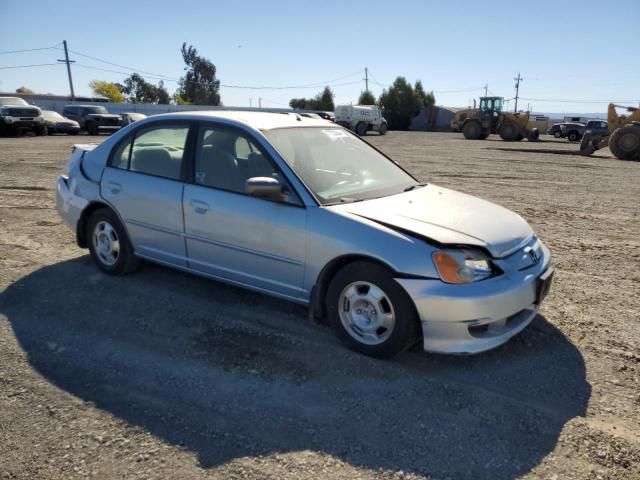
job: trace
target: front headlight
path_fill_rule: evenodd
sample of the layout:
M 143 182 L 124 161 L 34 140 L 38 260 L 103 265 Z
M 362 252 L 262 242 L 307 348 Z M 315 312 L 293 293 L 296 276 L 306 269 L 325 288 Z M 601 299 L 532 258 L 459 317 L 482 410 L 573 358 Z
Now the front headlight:
M 435 266 L 442 280 L 447 283 L 460 284 L 476 282 L 494 276 L 500 272 L 498 268 L 494 266 L 488 257 L 482 252 L 475 250 L 460 249 L 460 250 L 437 251 L 432 255 Z

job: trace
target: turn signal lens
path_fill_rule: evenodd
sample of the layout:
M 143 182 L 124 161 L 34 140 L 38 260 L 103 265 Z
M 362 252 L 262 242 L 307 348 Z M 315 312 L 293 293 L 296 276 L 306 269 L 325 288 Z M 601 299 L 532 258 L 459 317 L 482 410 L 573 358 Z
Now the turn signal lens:
M 461 272 L 465 267 L 459 263 L 453 256 L 445 252 L 437 252 L 433 254 L 434 262 L 442 280 L 448 283 L 468 283 L 474 279 L 467 276 L 469 275 L 465 275 L 466 272 Z M 464 274 L 460 275 L 460 273 Z
M 459 284 L 475 282 L 495 275 L 488 259 L 481 258 L 479 254 L 464 250 L 459 252 L 452 251 L 448 252 L 440 251 L 433 254 L 434 263 L 442 280 L 447 283 Z

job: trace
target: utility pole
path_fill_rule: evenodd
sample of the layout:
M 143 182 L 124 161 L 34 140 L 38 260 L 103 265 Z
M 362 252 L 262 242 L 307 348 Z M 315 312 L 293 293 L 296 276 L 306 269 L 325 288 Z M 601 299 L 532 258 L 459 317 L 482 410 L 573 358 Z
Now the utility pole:
M 70 64 L 76 62 L 69 59 L 67 44 L 66 40 L 63 40 L 64 51 L 65 53 L 65 59 L 63 60 L 59 59 L 56 61 L 66 63 L 70 88 L 71 96 L 71 101 L 75 100 L 75 96 L 73 84 L 71 71 Z
M 488 90 L 488 84 L 485 84 L 484 89 L 484 96 L 486 97 L 488 93 L 487 94 Z
M 368 69 L 369 68 L 365 67 L 365 76 L 364 81 L 365 79 L 365 91 L 369 91 L 368 86 Z
M 515 100 L 515 104 L 514 113 L 517 113 L 517 109 L 519 93 L 519 87 L 520 83 L 523 79 L 521 77 L 519 72 L 518 75 L 514 80 L 516 80 L 516 86 L 515 84 L 516 91 Z
M 260 96 L 259 98 L 259 109 L 263 108 L 262 107 L 261 102 L 262 102 L 262 98 Z

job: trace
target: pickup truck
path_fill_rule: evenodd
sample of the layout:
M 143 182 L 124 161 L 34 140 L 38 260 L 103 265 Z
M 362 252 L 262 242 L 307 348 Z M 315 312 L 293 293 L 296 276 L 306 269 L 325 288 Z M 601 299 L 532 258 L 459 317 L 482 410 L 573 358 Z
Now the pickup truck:
M 560 128 L 561 128 L 562 137 L 567 137 L 569 141 L 579 141 L 587 130 L 591 131 L 596 135 L 608 135 L 608 124 L 606 121 L 598 120 L 591 120 L 585 123 L 587 124 L 574 123 L 561 124 Z
M 40 108 L 29 104 L 21 98 L 17 97 L 0 97 L 0 135 L 11 134 L 18 134 L 27 131 L 31 131 L 38 135 L 42 135 L 46 134 L 46 130 L 45 121 L 42 115 Z

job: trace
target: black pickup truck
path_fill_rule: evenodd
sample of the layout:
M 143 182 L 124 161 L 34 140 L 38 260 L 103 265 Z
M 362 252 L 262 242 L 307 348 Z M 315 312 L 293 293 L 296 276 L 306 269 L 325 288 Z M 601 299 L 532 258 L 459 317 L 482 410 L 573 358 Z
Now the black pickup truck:
M 608 124 L 606 121 L 598 120 L 591 120 L 585 123 L 587 124 L 574 123 L 570 123 L 563 125 L 561 125 L 562 137 L 567 137 L 571 141 L 579 141 L 587 130 L 591 131 L 596 135 L 608 135 Z
M 104 106 L 98 105 L 74 105 L 66 105 L 63 110 L 63 116 L 76 121 L 80 126 L 81 130 L 87 131 L 88 135 L 97 135 L 101 133 L 112 133 L 121 128 L 121 119 L 120 115 L 114 114 L 110 114 Z

